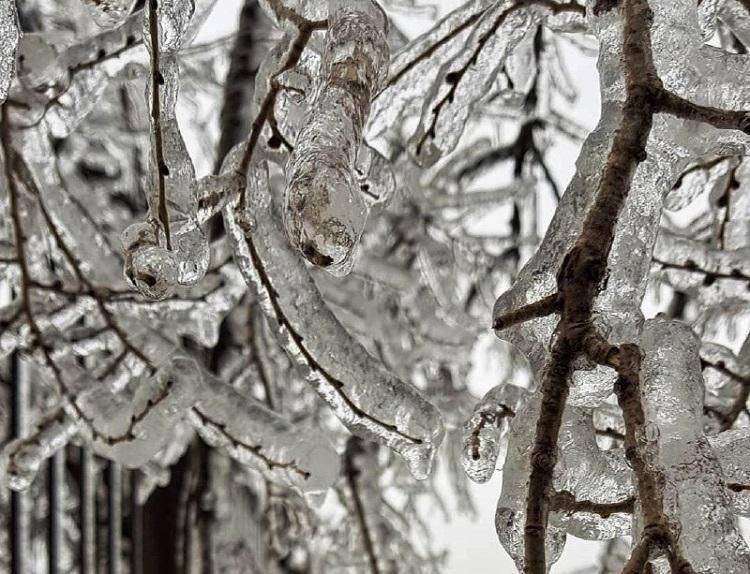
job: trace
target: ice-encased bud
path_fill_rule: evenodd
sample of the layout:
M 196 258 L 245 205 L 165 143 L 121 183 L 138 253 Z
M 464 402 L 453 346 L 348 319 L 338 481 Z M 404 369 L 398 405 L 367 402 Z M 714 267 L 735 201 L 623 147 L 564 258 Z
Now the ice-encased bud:
M 527 397 L 529 391 L 511 384 L 504 384 L 495 387 L 489 391 L 475 407 L 471 416 L 463 426 L 463 439 L 462 462 L 465 472 L 470 479 L 479 483 L 487 482 L 495 471 L 498 458 L 504 459 L 507 443 L 505 439 L 509 425 L 509 419 L 514 416 L 518 407 Z
M 297 137 L 294 152 L 288 164 L 283 219 L 287 235 L 292 245 L 310 262 L 336 275 L 345 275 L 352 269 L 357 246 L 367 219 L 367 207 L 362 197 L 355 173 L 356 156 L 362 140 L 362 130 L 369 113 L 371 99 L 384 79 L 387 70 L 388 50 L 385 34 L 386 18 L 379 6 L 370 0 L 359 0 L 351 2 L 332 2 L 323 61 L 323 79 L 305 122 Z
M 132 255 L 130 273 L 126 273 L 126 277 L 136 288 L 140 293 L 149 298 L 159 300 L 166 298 L 174 292 L 178 277 L 178 263 L 175 253 L 159 246 L 146 246 L 138 249 Z

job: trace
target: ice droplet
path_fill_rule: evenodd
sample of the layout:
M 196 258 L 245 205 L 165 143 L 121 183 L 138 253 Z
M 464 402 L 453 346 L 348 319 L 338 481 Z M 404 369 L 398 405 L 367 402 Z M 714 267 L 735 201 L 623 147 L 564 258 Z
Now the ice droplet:
M 477 483 L 487 482 L 495 471 L 498 459 L 504 458 L 507 443 L 505 439 L 511 419 L 528 394 L 526 390 L 511 384 L 502 384 L 490 390 L 474 408 L 473 413 L 463 426 L 463 440 L 462 463 L 467 476 Z

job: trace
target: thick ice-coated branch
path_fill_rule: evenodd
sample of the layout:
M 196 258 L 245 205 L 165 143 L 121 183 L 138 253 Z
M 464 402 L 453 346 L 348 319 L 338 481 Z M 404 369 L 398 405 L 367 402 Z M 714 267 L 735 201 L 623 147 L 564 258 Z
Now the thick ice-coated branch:
M 636 346 L 622 346 L 621 350 L 627 357 L 621 364 L 617 393 L 626 421 L 626 450 L 636 475 L 639 503 L 643 514 L 642 535 L 650 539 L 652 550 L 663 548 L 673 572 L 699 572 L 715 570 L 731 573 L 745 572 L 750 566 L 750 551 L 737 530 L 719 463 L 721 452 L 714 452 L 702 431 L 703 385 L 700 370 L 697 339 L 686 324 L 661 318 L 646 321 L 640 343 L 641 360 Z M 712 520 L 708 524 L 698 517 L 712 515 Z M 713 550 L 705 553 L 705 544 Z
M 443 427 L 437 410 L 410 384 L 400 381 L 382 369 L 381 365 L 349 335 L 329 310 L 304 266 L 304 262 L 290 246 L 282 228 L 277 205 L 272 200 L 266 163 L 259 163 L 249 174 L 252 196 L 251 226 L 242 227 L 235 219 L 234 206 L 224 208 L 224 221 L 235 250 L 235 258 L 247 281 L 256 291 L 270 325 L 291 358 L 298 366 L 308 382 L 332 408 L 337 417 L 355 433 L 384 442 L 403 456 L 415 476 L 423 478 L 429 473 L 435 451 L 443 436 Z
M 658 81 L 651 57 L 649 27 L 650 10 L 644 1 L 626 1 L 623 5 L 623 60 L 626 84 L 626 96 L 621 122 L 615 133 L 594 201 L 585 218 L 581 234 L 563 261 L 557 280 L 563 303 L 560 321 L 556 329 L 557 337 L 551 348 L 549 361 L 541 383 L 542 401 L 531 458 L 531 467 L 526 511 L 524 571 L 528 574 L 543 574 L 547 571 L 544 545 L 551 478 L 556 461 L 556 444 L 568 391 L 569 378 L 572 373 L 572 363 L 581 348 L 599 284 L 603 276 L 618 217 L 628 193 L 635 168 L 645 157 L 646 140 L 651 129 L 654 106 L 648 80 Z
M 633 241 L 627 234 L 617 237 L 618 215 L 625 208 L 625 217 L 633 217 L 639 210 L 654 222 L 645 243 L 653 242 L 659 214 L 659 203 L 650 198 L 638 206 L 625 203 L 633 177 L 637 180 L 636 194 L 640 193 L 645 179 L 655 177 L 654 160 L 636 173 L 636 166 L 646 160 L 646 140 L 656 125 L 654 140 L 663 146 L 665 135 L 664 120 L 656 114 L 667 110 L 662 106 L 667 97 L 652 60 L 650 30 L 653 18 L 645 2 L 625 2 L 619 9 L 623 24 L 622 45 L 623 79 L 603 87 L 603 99 L 616 98 L 624 86 L 624 103 L 617 103 L 614 115 L 603 114 L 600 127 L 615 131 L 608 154 L 604 156 L 602 143 L 594 144 L 596 133 L 589 138 L 598 149 L 584 149 L 589 164 L 581 169 L 586 174 L 601 157 L 603 166 L 594 197 L 588 204 L 585 218 L 579 210 L 580 228 L 560 227 L 554 221 L 546 240 L 554 244 L 567 235 L 570 247 L 559 268 L 556 284 L 562 300 L 561 319 L 557 326 L 550 351 L 544 349 L 553 323 L 537 321 L 513 330 L 510 338 L 527 352 L 534 368 L 540 370 L 546 355 L 549 359 L 542 373 L 542 397 L 527 500 L 526 556 L 532 563 L 523 565 L 526 572 L 543 572 L 546 566 L 544 556 L 544 533 L 548 513 L 546 498 L 556 458 L 555 446 L 564 405 L 568 394 L 567 382 L 573 373 L 573 360 L 584 348 L 594 309 L 606 302 L 605 313 L 612 314 L 613 324 L 627 317 L 627 309 L 634 308 L 628 326 L 617 326 L 616 337 L 623 337 L 637 325 L 637 307 L 626 300 L 644 292 L 647 267 L 639 263 L 635 274 L 627 264 L 606 269 L 612 245 L 617 246 L 613 256 L 625 257 L 644 244 Z M 549 294 L 552 281 L 533 272 L 542 259 L 550 259 L 551 253 L 543 249 L 521 274 L 521 280 L 496 305 L 496 316 L 504 316 L 517 305 L 506 305 L 526 289 L 526 297 L 543 289 Z M 614 6 L 601 6 L 595 11 L 601 17 L 595 28 L 603 30 L 615 21 Z M 666 20 L 677 17 L 661 5 L 656 27 L 660 35 L 671 31 Z M 618 284 L 617 290 L 599 289 L 606 270 L 610 272 L 609 282 Z M 578 199 L 578 189 L 584 185 L 583 174 L 580 181 L 575 180 L 571 186 Z M 608 54 L 601 59 L 612 68 L 615 61 Z M 601 396 L 605 398 L 609 386 L 604 378 Z M 624 275 L 626 269 L 630 277 L 639 277 L 633 285 Z M 571 210 L 570 205 L 561 205 L 560 218 L 564 209 Z
M 386 16 L 375 0 L 358 0 L 346 2 L 332 2 L 322 66 L 323 79 L 311 104 L 310 112 L 299 132 L 287 169 L 287 186 L 285 192 L 284 225 L 291 244 L 309 261 L 336 275 L 347 274 L 353 266 L 355 254 L 367 217 L 367 209 L 356 180 L 355 162 L 362 139 L 362 131 L 369 114 L 370 101 L 384 80 L 389 55 L 386 40 Z

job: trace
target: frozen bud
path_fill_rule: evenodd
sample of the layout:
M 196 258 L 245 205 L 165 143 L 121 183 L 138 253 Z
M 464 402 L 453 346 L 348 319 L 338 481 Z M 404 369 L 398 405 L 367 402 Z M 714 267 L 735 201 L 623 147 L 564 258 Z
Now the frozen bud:
M 178 278 L 178 263 L 174 252 L 158 246 L 147 246 L 136 250 L 130 259 L 132 265 L 126 269 L 126 278 L 137 288 L 140 293 L 149 298 L 159 300 L 163 299 L 172 294 Z
M 353 2 L 332 2 L 323 61 L 324 77 L 304 126 L 300 131 L 287 170 L 287 187 L 285 193 L 284 224 L 290 242 L 308 261 L 337 275 L 347 274 L 353 266 L 355 252 L 367 218 L 367 207 L 362 197 L 355 171 L 356 156 L 362 140 L 362 130 L 369 113 L 370 102 L 383 80 L 387 70 L 388 52 L 385 35 L 386 18 L 378 5 L 370 0 L 360 0 Z
M 472 415 L 463 426 L 463 442 L 462 461 L 465 472 L 470 479 L 479 483 L 487 482 L 494 472 L 499 457 L 504 458 L 507 445 L 506 437 L 509 425 L 509 419 L 514 416 L 518 407 L 527 397 L 527 390 L 513 385 L 500 385 L 490 390 L 475 407 Z

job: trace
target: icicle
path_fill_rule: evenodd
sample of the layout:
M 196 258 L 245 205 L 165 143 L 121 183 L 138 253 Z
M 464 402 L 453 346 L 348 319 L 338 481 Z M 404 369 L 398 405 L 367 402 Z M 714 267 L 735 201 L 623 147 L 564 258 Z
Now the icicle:
M 311 106 L 310 113 L 298 135 L 287 171 L 288 184 L 285 191 L 284 225 L 291 243 L 312 263 L 325 268 L 334 275 L 344 275 L 351 271 L 356 251 L 367 217 L 367 208 L 359 189 L 354 169 L 357 152 L 362 140 L 362 130 L 369 113 L 370 101 L 384 79 L 388 60 L 388 50 L 385 38 L 386 16 L 374 0 L 340 1 L 334 0 L 331 5 L 323 64 L 324 79 Z
M 474 482 L 483 483 L 488 481 L 496 469 L 499 458 L 501 469 L 507 446 L 506 436 L 510 425 L 510 420 L 524 403 L 529 391 L 512 384 L 503 384 L 495 387 L 486 393 L 482 400 L 476 404 L 472 415 L 465 423 L 463 429 L 463 442 L 462 461 L 465 472 Z

